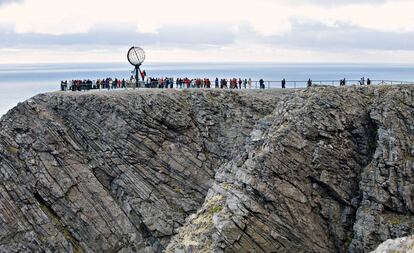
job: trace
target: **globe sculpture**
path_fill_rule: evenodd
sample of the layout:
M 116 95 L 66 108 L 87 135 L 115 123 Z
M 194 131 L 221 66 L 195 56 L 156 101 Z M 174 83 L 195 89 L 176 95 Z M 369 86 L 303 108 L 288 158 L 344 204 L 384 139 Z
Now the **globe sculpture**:
M 132 47 L 128 50 L 127 57 L 129 63 L 135 67 L 135 73 L 136 87 L 139 87 L 139 78 L 141 73 L 140 68 L 145 59 L 145 53 L 143 49 L 139 47 Z
M 128 52 L 127 57 L 131 65 L 135 66 L 139 66 L 144 62 L 145 58 L 145 53 L 143 49 L 139 47 L 131 47 Z

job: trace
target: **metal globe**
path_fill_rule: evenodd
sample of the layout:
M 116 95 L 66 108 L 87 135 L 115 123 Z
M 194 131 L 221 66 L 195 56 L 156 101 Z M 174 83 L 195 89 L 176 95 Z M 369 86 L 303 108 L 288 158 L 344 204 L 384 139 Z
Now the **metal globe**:
M 145 53 L 143 49 L 139 47 L 131 47 L 128 52 L 127 57 L 131 65 L 135 66 L 139 66 L 144 62 L 145 58 Z

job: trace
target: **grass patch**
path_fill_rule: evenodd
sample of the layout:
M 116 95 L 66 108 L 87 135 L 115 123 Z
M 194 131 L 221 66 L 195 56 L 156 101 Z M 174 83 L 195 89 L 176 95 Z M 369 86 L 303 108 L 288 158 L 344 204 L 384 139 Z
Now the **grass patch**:
M 212 214 L 210 215 L 220 212 L 223 208 L 224 207 L 220 205 L 218 206 L 213 206 L 212 208 L 208 209 L 208 214 Z

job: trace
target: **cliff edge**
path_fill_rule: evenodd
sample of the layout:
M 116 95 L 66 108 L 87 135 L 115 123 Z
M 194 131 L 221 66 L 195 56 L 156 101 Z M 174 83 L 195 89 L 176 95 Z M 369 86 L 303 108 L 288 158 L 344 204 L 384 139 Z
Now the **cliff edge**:
M 300 90 L 229 91 L 225 90 L 143 90 L 107 92 L 64 93 L 60 92 L 38 95 L 14 108 L 0 120 L 0 252 L 279 252 L 370 252 L 386 239 L 414 235 L 414 86 L 342 87 L 322 87 Z

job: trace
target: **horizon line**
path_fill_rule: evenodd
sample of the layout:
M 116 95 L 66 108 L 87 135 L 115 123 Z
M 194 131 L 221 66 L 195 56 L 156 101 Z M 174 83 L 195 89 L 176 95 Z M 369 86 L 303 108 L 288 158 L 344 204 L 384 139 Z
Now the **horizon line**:
M 147 64 L 204 64 L 277 64 L 298 65 L 302 64 L 307 65 L 317 64 L 326 65 L 332 64 L 339 65 L 414 65 L 414 62 L 369 62 L 371 61 L 357 63 L 349 61 L 340 62 L 332 61 L 316 61 L 312 62 L 308 61 L 301 62 L 299 61 L 295 62 L 291 61 L 286 62 L 278 61 L 149 61 L 143 64 L 144 67 Z M 15 65 L 43 65 L 54 64 L 58 65 L 75 64 L 95 64 L 99 65 L 114 64 L 120 64 L 131 65 L 126 61 L 109 61 L 107 62 L 89 61 L 82 62 L 84 61 L 55 62 L 49 61 L 47 62 L 14 62 L 4 63 L 0 62 L 0 66 Z

